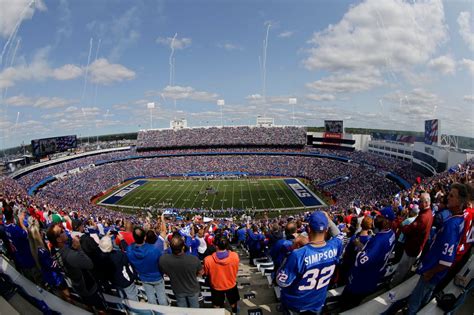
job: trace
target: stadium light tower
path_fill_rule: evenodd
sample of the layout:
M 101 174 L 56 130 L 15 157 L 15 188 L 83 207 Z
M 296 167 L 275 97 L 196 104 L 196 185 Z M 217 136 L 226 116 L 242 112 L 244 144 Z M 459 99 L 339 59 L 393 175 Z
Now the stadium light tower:
M 295 106 L 297 103 L 297 98 L 289 98 L 289 105 L 292 105 L 292 115 L 293 125 L 295 125 Z
M 225 101 L 223 99 L 219 99 L 218 101 L 217 99 L 217 105 L 220 106 L 221 110 L 221 125 L 223 128 L 223 106 L 225 105 Z
M 150 111 L 150 129 L 154 129 L 152 128 L 153 124 L 153 110 L 155 107 L 155 103 L 153 102 L 149 102 L 151 103 L 147 103 L 147 107 Z

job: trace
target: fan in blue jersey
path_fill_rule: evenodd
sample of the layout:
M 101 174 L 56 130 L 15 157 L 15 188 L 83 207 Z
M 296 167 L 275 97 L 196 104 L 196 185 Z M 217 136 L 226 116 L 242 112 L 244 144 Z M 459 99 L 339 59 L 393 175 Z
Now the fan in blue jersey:
M 445 276 L 455 259 L 457 247 L 461 238 L 462 233 L 464 226 L 463 210 L 468 200 L 468 191 L 465 185 L 456 183 L 451 186 L 451 189 L 448 198 L 447 208 L 451 211 L 452 216 L 445 220 L 442 227 L 437 233 L 428 252 L 424 257 L 417 273 L 421 275 L 419 280 L 410 297 L 408 303 L 408 314 L 415 314 L 423 304 L 428 303 L 436 286 Z
M 320 211 L 316 211 L 311 214 L 308 220 L 309 243 L 291 253 L 278 271 L 276 278 L 278 285 L 282 288 L 281 293 L 281 299 L 282 305 L 287 311 L 302 313 L 304 312 L 317 314 L 321 312 L 325 302 L 328 286 L 337 264 L 342 254 L 343 248 L 343 244 L 341 239 L 335 237 L 325 242 L 325 235 L 330 225 L 332 236 L 339 234 L 337 227 L 330 219 L 329 221 L 326 213 Z
M 347 284 L 341 296 L 342 310 L 348 309 L 358 305 L 364 298 L 377 290 L 378 284 L 382 281 L 385 274 L 388 259 L 394 248 L 395 242 L 395 234 L 391 229 L 392 222 L 396 217 L 391 207 L 387 207 L 381 210 L 381 215 L 377 216 L 374 223 L 375 227 L 380 231 L 368 241 L 362 250 L 357 254 L 355 262 L 351 269 Z
M 285 228 L 285 238 L 277 241 L 272 247 L 270 251 L 270 255 L 271 255 L 275 270 L 278 270 L 285 258 L 292 252 L 293 248 L 294 241 L 297 235 L 296 230 L 297 232 L 297 225 L 293 222 L 288 222 Z M 275 272 L 274 276 L 277 274 Z
M 248 239 L 249 255 L 250 265 L 254 267 L 254 262 L 252 261 L 256 258 L 260 258 L 263 254 L 263 248 L 262 244 L 265 238 L 265 236 L 261 233 L 256 225 L 253 225 L 251 229 L 247 228 L 248 234 Z
M 38 283 L 41 276 L 38 269 L 36 268 L 36 264 L 31 252 L 28 236 L 27 229 L 24 224 L 25 214 L 23 211 L 18 214 L 18 226 L 15 222 L 12 208 L 9 206 L 4 209 L 4 214 L 6 222 L 5 227 L 5 233 L 10 243 L 14 256 L 15 265 L 21 270 L 24 275 L 32 281 Z

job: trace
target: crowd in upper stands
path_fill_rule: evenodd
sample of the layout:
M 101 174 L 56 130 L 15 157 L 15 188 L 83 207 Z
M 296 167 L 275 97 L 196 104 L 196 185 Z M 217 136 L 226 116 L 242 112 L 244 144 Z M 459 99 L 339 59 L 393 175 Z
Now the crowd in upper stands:
M 73 303 L 82 303 L 98 310 L 106 309 L 102 294 L 113 289 L 130 299 L 138 300 L 136 281 L 140 281 L 146 292 L 139 298 L 149 302 L 168 305 L 163 286 L 163 273 L 172 278 L 172 287 L 180 306 L 196 307 L 197 285 L 185 291 L 176 281 L 181 281 L 166 264 L 183 254 L 197 257 L 182 265 L 191 266 L 187 277 L 206 275 L 212 279 L 214 263 L 228 260 L 238 264 L 238 256 L 229 247 L 229 242 L 236 242 L 248 249 L 251 265 L 254 259 L 267 255 L 272 257 L 275 264 L 274 280 L 282 289 L 282 307 L 291 311 L 308 310 L 318 312 L 323 309 L 327 288 L 345 285 L 338 311 L 356 306 L 373 293 L 390 288 L 408 277 L 411 268 L 419 258 L 421 263 L 417 270 L 421 277 L 408 302 L 408 312 L 413 315 L 433 293 L 456 273 L 469 256 L 471 244 L 468 236 L 472 228 L 474 195 L 472 183 L 474 160 L 452 170 L 415 184 L 412 189 L 365 200 L 360 200 L 351 207 L 333 207 L 324 211 L 275 218 L 253 219 L 247 216 L 232 220 L 216 219 L 205 223 L 201 216 L 193 215 L 177 217 L 133 215 L 83 209 L 82 203 L 73 203 L 83 191 L 87 186 L 63 186 L 67 181 L 59 181 L 37 196 L 32 197 L 15 181 L 4 177 L 0 183 L 2 214 L 0 233 L 7 253 L 24 276 Z M 237 289 L 227 284 L 211 281 L 212 304 L 222 307 L 224 290 L 235 313 L 239 297 Z M 169 161 L 172 172 L 181 170 L 178 164 L 193 168 L 222 166 L 220 160 L 207 157 L 190 159 L 184 157 L 178 162 Z M 265 163 L 270 163 L 269 169 L 275 169 L 282 161 L 252 160 L 231 156 L 228 162 L 265 169 Z M 157 159 L 133 161 L 151 164 L 125 165 L 120 166 L 121 176 L 133 174 L 141 168 L 164 167 L 165 164 L 155 165 Z M 108 172 L 102 171 L 95 175 L 87 171 L 73 177 L 76 184 L 80 181 L 96 182 Z M 161 268 L 148 268 L 149 261 L 143 259 L 154 259 Z M 228 269 L 228 281 L 235 283 L 235 272 Z M 389 264 L 395 266 L 393 277 L 388 271 Z M 107 186 L 118 178 L 106 178 Z M 115 164 L 104 165 L 117 171 Z M 298 159 L 289 161 L 301 167 Z M 56 199 L 62 192 L 67 199 Z
M 237 127 L 222 127 L 196 128 L 152 130 L 146 130 L 138 132 L 137 141 L 137 148 L 161 148 L 184 147 L 215 146 L 300 146 L 306 145 L 306 129 L 302 127 L 295 127 L 291 126 L 285 127 L 264 127 L 241 126 Z

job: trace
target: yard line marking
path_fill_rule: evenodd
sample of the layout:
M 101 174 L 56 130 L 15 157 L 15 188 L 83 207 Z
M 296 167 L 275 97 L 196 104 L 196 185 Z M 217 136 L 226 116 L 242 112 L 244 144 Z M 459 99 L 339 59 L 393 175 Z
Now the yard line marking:
M 190 181 L 186 184 L 188 184 L 186 188 L 182 190 L 181 194 L 178 197 L 178 198 L 175 203 L 177 208 L 185 208 L 184 205 L 180 207 L 177 206 L 180 201 L 182 204 L 181 197 L 186 191 L 187 191 L 190 186 L 191 188 L 192 182 Z M 183 185 L 179 185 L 179 187 L 185 186 L 185 184 L 181 184 Z M 174 204 L 173 207 L 175 206 Z
M 279 200 L 282 205 L 283 208 L 285 208 L 285 202 L 284 204 L 282 200 L 283 198 L 279 197 L 278 198 L 279 194 L 276 190 L 275 185 L 274 183 L 271 184 L 270 185 L 275 193 L 275 195 L 278 197 L 275 199 Z
M 275 206 L 271 197 L 267 189 L 265 189 L 265 190 L 267 194 L 270 199 L 272 206 L 273 209 L 275 209 Z
M 252 192 L 252 189 L 250 187 L 250 180 L 247 180 L 248 188 L 249 188 L 249 192 L 251 199 L 251 203 L 253 209 L 254 207 Z
M 285 194 L 288 198 L 290 201 L 293 207 L 297 207 L 298 205 L 295 206 L 293 199 L 294 195 L 289 196 L 288 193 L 288 187 L 284 181 L 282 179 L 280 182 L 279 180 L 279 185 L 283 187 L 283 189 L 282 189 L 285 193 Z M 305 206 L 300 202 L 302 201 L 298 200 L 300 204 L 300 206 Z

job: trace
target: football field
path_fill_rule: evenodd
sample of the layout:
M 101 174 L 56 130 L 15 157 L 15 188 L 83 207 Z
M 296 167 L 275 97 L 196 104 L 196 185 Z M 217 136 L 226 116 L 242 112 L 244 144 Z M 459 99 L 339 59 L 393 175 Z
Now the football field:
M 325 205 L 323 201 L 317 196 L 298 179 L 291 178 L 279 179 L 199 180 L 190 180 L 144 179 L 136 180 L 113 191 L 97 203 L 101 205 L 128 208 L 173 208 L 188 209 L 192 208 L 211 209 L 276 209 L 317 208 Z

